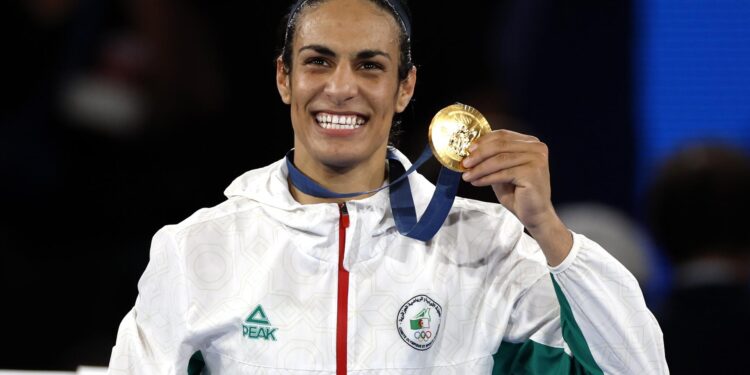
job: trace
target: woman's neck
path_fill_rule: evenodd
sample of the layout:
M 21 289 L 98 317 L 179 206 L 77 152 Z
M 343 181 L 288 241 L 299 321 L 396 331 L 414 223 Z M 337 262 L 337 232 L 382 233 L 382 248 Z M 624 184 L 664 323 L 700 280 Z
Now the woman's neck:
M 383 182 L 386 177 L 385 156 L 370 158 L 352 167 L 341 167 L 331 166 L 310 158 L 298 158 L 295 153 L 294 164 L 301 172 L 326 189 L 336 193 L 346 193 L 370 191 L 381 187 Z M 324 203 L 339 203 L 351 200 L 363 199 L 375 193 L 346 198 L 319 198 L 304 193 L 295 187 L 290 180 L 289 188 L 293 198 L 301 204 Z

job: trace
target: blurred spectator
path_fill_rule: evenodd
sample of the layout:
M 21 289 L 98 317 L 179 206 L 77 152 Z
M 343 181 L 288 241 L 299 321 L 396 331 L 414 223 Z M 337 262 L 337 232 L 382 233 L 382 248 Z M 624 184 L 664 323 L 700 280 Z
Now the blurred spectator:
M 210 16 L 226 9 L 215 5 L 166 0 L 146 1 L 38 0 L 6 2 L 0 5 L 0 18 L 12 30 L 1 37 L 7 51 L 2 76 L 4 100 L 0 105 L 0 174 L 4 183 L 0 188 L 0 249 L 4 250 L 0 271 L 4 308 L 0 310 L 0 321 L 5 322 L 0 368 L 73 370 L 80 364 L 107 365 L 120 318 L 132 305 L 136 292 L 135 286 L 148 258 L 148 240 L 159 224 L 176 221 L 189 208 L 221 199 L 215 188 L 225 183 L 201 183 L 205 181 L 227 181 L 239 172 L 223 160 L 236 160 L 241 151 L 229 140 L 219 143 L 238 117 L 227 114 L 222 66 L 217 49 Z M 51 330 L 65 344 L 39 355 L 39 342 L 49 338 Z M 53 323 L 48 323 L 50 311 L 55 315 Z
M 563 204 L 557 210 L 560 217 L 571 230 L 583 234 L 600 244 L 635 276 L 642 288 L 647 285 L 654 268 L 645 246 L 645 235 L 641 227 L 626 215 L 615 208 L 599 203 L 588 202 Z
M 648 192 L 648 220 L 655 239 L 675 266 L 673 289 L 658 317 L 664 334 L 666 353 L 670 368 L 675 374 L 734 374 L 747 372 L 744 356 L 750 351 L 750 299 L 749 284 L 750 232 L 747 227 L 747 217 L 750 207 L 750 159 L 740 151 L 721 145 L 700 145 L 683 149 L 665 163 Z

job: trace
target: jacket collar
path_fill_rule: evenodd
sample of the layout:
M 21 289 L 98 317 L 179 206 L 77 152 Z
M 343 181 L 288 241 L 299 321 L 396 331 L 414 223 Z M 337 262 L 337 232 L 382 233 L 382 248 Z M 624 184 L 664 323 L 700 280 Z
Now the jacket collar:
M 338 208 L 336 204 L 326 203 L 302 205 L 293 198 L 289 190 L 288 169 L 283 158 L 265 167 L 249 171 L 235 179 L 223 193 L 229 198 L 243 197 L 257 202 L 266 209 L 266 213 L 288 226 L 298 230 L 321 236 L 330 236 L 330 227 L 323 222 L 338 220 Z M 367 221 L 365 228 L 372 228 L 372 236 L 381 235 L 395 226 L 390 208 L 389 189 L 385 189 L 365 199 L 347 201 L 347 207 L 351 215 L 358 215 L 360 219 Z M 435 187 L 424 177 L 415 172 L 408 176 L 418 217 L 425 211 Z M 394 147 L 393 152 L 407 170 L 412 164 L 406 156 Z

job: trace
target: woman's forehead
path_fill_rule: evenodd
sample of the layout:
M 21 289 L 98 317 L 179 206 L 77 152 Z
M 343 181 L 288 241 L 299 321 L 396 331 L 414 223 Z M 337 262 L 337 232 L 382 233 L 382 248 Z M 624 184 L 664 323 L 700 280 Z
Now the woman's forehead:
M 329 0 L 304 11 L 299 16 L 295 38 L 295 50 L 309 44 L 325 45 L 331 47 L 347 48 L 356 45 L 358 49 L 369 49 L 373 48 L 399 50 L 399 28 L 393 16 L 369 0 Z

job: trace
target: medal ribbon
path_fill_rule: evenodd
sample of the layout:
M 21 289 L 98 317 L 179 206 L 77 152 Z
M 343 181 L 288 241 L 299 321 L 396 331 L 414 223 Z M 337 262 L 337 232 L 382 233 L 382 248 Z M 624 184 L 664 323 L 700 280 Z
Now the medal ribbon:
M 416 217 L 416 212 L 409 182 L 407 176 L 412 173 L 432 156 L 431 147 L 428 145 L 419 157 L 407 171 L 390 147 L 387 153 L 387 159 L 389 163 L 389 184 L 375 190 L 342 194 L 329 191 L 305 175 L 294 166 L 293 161 L 294 149 L 290 150 L 286 155 L 286 163 L 288 168 L 290 181 L 296 188 L 306 194 L 320 198 L 348 198 L 377 192 L 390 187 L 389 193 L 391 208 L 398 231 L 405 236 L 422 241 L 430 240 L 443 224 L 449 212 L 456 195 L 461 173 L 441 167 L 437 182 L 435 191 L 425 211 L 418 221 Z

